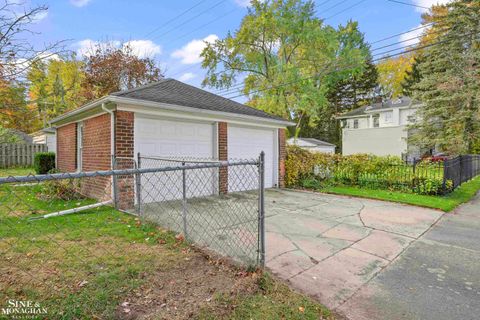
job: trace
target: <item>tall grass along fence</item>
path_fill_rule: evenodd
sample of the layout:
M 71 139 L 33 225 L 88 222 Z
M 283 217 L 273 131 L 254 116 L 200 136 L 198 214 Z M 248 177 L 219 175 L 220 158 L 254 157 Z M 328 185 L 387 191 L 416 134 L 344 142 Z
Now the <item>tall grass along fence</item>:
M 430 161 L 426 160 L 407 163 L 400 158 L 390 156 L 382 157 L 364 154 L 346 156 L 321 154 L 314 154 L 296 147 L 289 147 L 287 151 L 286 172 L 286 185 L 291 186 L 313 188 L 320 188 L 326 184 L 350 185 L 375 189 L 383 189 L 431 195 L 444 194 L 452 191 L 462 183 L 478 175 L 480 170 L 479 166 L 480 160 L 478 155 L 471 155 L 461 156 L 443 161 Z
M 18 167 L 22 167 L 33 166 L 34 162 L 34 157 L 36 153 L 43 152 L 47 151 L 47 144 L 0 144 L 0 168 Z

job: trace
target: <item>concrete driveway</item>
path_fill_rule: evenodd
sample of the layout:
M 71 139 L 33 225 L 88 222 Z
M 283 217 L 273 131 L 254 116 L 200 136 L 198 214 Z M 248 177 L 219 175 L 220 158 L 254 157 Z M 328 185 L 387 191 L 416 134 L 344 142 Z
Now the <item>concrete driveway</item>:
M 443 216 L 439 211 L 379 201 L 298 191 L 280 190 L 268 190 L 266 197 L 266 237 L 267 267 L 279 277 L 287 281 L 295 288 L 315 298 L 330 308 L 343 311 L 342 307 L 349 303 L 352 297 L 366 287 L 369 282 L 387 269 L 405 249 L 417 240 Z M 355 319 L 355 315 L 349 314 L 350 318 Z M 364 303 L 358 300 L 360 306 Z

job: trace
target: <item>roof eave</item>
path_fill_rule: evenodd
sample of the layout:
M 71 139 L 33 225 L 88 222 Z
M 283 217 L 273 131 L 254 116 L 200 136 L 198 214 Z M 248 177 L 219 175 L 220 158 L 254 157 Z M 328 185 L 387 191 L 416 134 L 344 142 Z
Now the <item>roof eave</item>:
M 177 105 L 173 105 L 145 100 L 128 98 L 119 96 L 109 95 L 91 102 L 79 108 L 51 120 L 49 123 L 53 127 L 56 123 L 68 122 L 68 119 L 99 106 L 103 103 L 113 102 L 114 103 L 121 103 L 133 105 L 139 105 L 147 107 L 155 107 L 173 111 L 178 111 L 195 112 L 200 113 L 241 119 L 258 121 L 260 122 L 274 124 L 283 127 L 294 126 L 296 123 L 284 120 L 271 119 L 266 117 L 261 117 L 228 112 L 215 111 Z

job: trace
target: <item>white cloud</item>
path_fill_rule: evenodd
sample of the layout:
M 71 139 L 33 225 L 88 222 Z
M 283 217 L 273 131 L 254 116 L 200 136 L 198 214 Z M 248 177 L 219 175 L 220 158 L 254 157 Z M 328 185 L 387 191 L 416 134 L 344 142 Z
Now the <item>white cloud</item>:
M 450 2 L 452 2 L 452 0 L 413 0 L 413 3 L 418 6 L 423 7 L 431 8 L 433 5 L 441 5 L 446 4 Z M 424 12 L 428 11 L 429 10 L 417 7 L 416 6 L 416 10 L 423 13 Z
M 235 0 L 235 2 L 238 6 L 243 7 L 248 7 L 250 4 L 250 0 Z
M 99 43 L 99 42 L 89 39 L 85 39 L 76 43 L 75 45 L 78 49 L 77 50 L 77 54 L 80 56 L 88 56 L 92 54 L 94 49 Z
M 34 14 L 33 21 L 33 23 L 38 23 L 43 20 L 47 18 L 48 14 L 48 12 L 46 10 L 38 12 L 35 16 Z
M 244 8 L 249 7 L 251 3 L 251 0 L 234 0 L 237 5 Z M 266 0 L 260 0 L 260 2 L 264 2 Z
M 181 81 L 186 82 L 196 77 L 196 74 L 189 72 L 187 72 L 180 76 L 178 80 Z
M 420 25 L 416 27 L 411 29 L 412 31 L 411 32 L 400 35 L 399 39 L 402 43 L 401 42 L 401 46 L 411 46 L 415 45 L 420 41 L 420 37 L 424 31 L 425 31 L 429 28 L 419 28 L 423 25 Z
M 85 39 L 76 43 L 75 46 L 77 49 L 77 54 L 80 56 L 88 56 L 93 54 L 95 48 L 100 45 L 119 47 L 123 45 L 124 49 L 128 44 L 132 49 L 132 53 L 140 58 L 151 57 L 158 54 L 161 54 L 162 50 L 161 46 L 160 46 L 149 40 L 133 40 L 123 43 L 117 40 L 107 41 L 99 42 L 101 41 L 95 41 L 91 39 Z
M 132 48 L 133 54 L 141 58 L 150 57 L 154 56 L 158 54 L 161 54 L 162 50 L 161 46 L 160 46 L 156 44 L 150 40 L 132 40 L 123 44 L 124 47 L 128 45 Z
M 82 7 L 87 5 L 91 0 L 70 0 L 70 3 L 75 6 L 78 7 Z
M 181 64 L 194 64 L 198 63 L 202 61 L 200 55 L 202 51 L 205 47 L 207 43 L 212 43 L 219 39 L 217 35 L 212 34 L 202 39 L 195 39 L 191 41 L 184 46 L 180 49 L 174 51 L 171 55 L 174 58 L 181 59 Z

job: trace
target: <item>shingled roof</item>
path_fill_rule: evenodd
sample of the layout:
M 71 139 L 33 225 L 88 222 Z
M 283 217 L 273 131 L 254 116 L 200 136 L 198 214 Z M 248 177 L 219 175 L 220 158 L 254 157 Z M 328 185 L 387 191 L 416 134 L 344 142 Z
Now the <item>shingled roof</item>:
M 129 90 L 112 93 L 111 95 L 121 97 L 182 106 L 205 110 L 231 113 L 251 116 L 275 120 L 285 121 L 285 119 L 245 105 L 198 88 L 170 78 L 167 78 L 151 84 L 133 89 Z
M 383 102 L 377 103 L 367 106 L 363 106 L 346 113 L 342 114 L 336 118 L 339 119 L 358 116 L 366 115 L 373 112 L 393 108 L 398 108 L 403 107 L 414 106 L 420 104 L 420 102 L 412 99 L 408 97 L 403 97 L 393 100 L 387 100 Z

